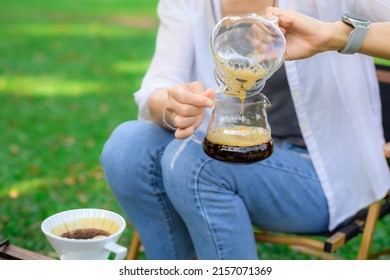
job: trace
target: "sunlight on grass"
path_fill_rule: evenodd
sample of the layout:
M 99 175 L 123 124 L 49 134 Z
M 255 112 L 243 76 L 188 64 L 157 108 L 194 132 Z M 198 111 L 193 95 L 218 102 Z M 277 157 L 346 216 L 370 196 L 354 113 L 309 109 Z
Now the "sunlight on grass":
M 104 15 L 110 13 L 122 13 L 131 14 L 139 16 L 154 16 L 158 0 L 80 0 L 68 0 L 64 1 L 52 0 L 40 0 L 36 1 L 26 0 L 15 0 L 11 1 L 0 1 L 0 7 L 2 11 L 8 11 L 3 16 L 14 15 L 30 17 L 35 14 L 42 14 L 46 17 L 50 17 L 54 13 L 63 13 L 75 15 Z
M 0 199 L 4 199 L 4 201 L 7 199 L 16 199 L 25 194 L 29 193 L 34 192 L 42 187 L 52 184 L 52 180 L 48 178 L 39 178 L 35 179 L 21 181 L 12 185 L 8 187 L 3 187 L 0 191 Z
M 79 96 L 84 94 L 102 92 L 104 87 L 99 83 L 86 81 L 73 81 L 63 78 L 46 75 L 43 76 L 15 76 L 4 78 L 0 78 L 0 94 L 14 94 L 28 96 Z
M 133 61 L 123 62 L 123 61 L 115 63 L 112 66 L 113 71 L 119 72 L 122 73 L 129 73 L 134 74 L 145 73 L 150 63 L 150 60 L 136 60 L 138 61 Z
M 38 24 L 37 23 L 31 24 L 16 24 L 9 26 L 2 32 L 10 34 L 14 36 L 25 36 L 48 37 L 52 36 L 56 37 L 61 36 L 81 36 L 85 37 L 92 36 L 102 36 L 114 38 L 116 37 L 118 38 L 125 37 L 129 36 L 129 30 L 122 28 L 113 28 L 110 26 L 96 21 L 88 23 L 78 23 L 76 24 L 68 22 L 58 22 L 50 24 L 46 23 Z
M 378 58 L 374 58 L 375 63 L 379 65 L 388 66 L 390 66 L 390 60 L 387 60 Z

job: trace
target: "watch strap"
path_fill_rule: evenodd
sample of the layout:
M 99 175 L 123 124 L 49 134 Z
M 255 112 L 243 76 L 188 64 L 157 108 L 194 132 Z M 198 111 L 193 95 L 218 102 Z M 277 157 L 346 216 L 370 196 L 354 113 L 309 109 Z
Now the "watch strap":
M 350 34 L 347 42 L 344 48 L 342 50 L 338 51 L 343 54 L 353 54 L 359 51 L 364 41 L 368 28 L 366 27 L 361 26 L 357 26 L 352 30 Z

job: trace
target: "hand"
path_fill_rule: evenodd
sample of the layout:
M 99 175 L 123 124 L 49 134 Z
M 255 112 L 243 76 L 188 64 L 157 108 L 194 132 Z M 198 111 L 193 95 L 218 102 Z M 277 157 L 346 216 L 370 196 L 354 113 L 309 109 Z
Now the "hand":
M 293 10 L 291 10 L 269 7 L 266 12 L 266 17 L 268 18 L 273 15 L 279 17 L 279 26 L 284 34 L 286 39 L 286 60 L 291 60 L 311 57 L 317 53 L 328 50 L 327 47 L 332 30 L 332 23 L 323 22 L 297 12 Z
M 168 89 L 168 97 L 165 105 L 167 110 L 171 113 L 171 122 L 176 128 L 175 137 L 179 139 L 188 137 L 197 129 L 204 119 L 204 109 L 213 107 L 213 99 L 216 93 L 211 89 L 205 89 L 204 85 L 200 82 L 196 81 L 196 82 L 177 85 Z

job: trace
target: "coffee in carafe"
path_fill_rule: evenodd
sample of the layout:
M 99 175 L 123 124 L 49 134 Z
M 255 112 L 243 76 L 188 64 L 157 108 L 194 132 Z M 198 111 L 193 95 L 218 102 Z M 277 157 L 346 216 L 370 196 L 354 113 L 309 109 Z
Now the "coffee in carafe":
M 202 143 L 203 149 L 208 156 L 218 160 L 235 163 L 251 163 L 263 160 L 269 157 L 273 151 L 273 143 L 265 109 L 270 105 L 268 100 L 263 94 L 257 94 L 252 96 L 246 97 L 244 102 L 238 97 L 227 95 L 223 93 L 218 93 L 215 98 L 214 105 L 214 109 L 208 127 L 206 136 Z
M 208 134 L 204 140 L 203 144 L 203 148 L 206 154 L 215 159 L 228 162 L 237 163 L 250 163 L 263 160 L 269 157 L 273 151 L 273 144 L 272 139 L 267 135 L 270 133 L 263 131 L 263 128 L 240 126 L 234 126 L 230 127 L 220 127 L 208 132 Z M 230 131 L 227 134 L 226 131 Z

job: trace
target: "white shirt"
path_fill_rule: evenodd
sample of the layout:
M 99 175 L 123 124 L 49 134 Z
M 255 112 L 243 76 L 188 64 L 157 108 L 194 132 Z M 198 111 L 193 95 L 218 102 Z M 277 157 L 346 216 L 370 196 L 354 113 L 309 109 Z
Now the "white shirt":
M 372 58 L 362 55 L 343 55 L 336 52 L 327 52 L 316 55 L 309 59 L 285 62 L 288 80 L 301 130 L 327 199 L 330 217 L 329 230 L 333 229 L 341 222 L 372 202 L 384 196 L 390 187 L 390 173 L 382 149 L 384 141 L 381 120 L 381 109 L 378 85 Z M 221 16 L 220 0 L 160 0 L 158 11 L 161 20 L 157 38 L 156 49 L 151 65 L 144 78 L 141 88 L 134 96 L 139 108 L 139 119 L 149 119 L 147 101 L 150 94 L 156 89 L 197 80 L 203 82 L 207 88 L 218 90 L 214 77 L 214 65 L 209 44 L 211 31 Z M 344 12 L 369 18 L 373 22 L 390 20 L 390 0 L 369 1 L 365 0 L 312 0 L 308 1 L 280 0 L 280 7 L 294 9 L 300 12 L 325 21 L 338 21 Z M 208 110 L 201 129 L 205 129 L 211 112 Z M 214 11 L 210 1 L 214 2 Z

